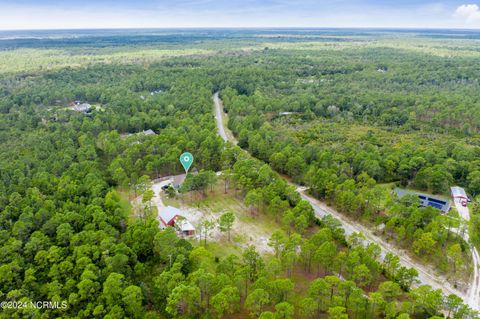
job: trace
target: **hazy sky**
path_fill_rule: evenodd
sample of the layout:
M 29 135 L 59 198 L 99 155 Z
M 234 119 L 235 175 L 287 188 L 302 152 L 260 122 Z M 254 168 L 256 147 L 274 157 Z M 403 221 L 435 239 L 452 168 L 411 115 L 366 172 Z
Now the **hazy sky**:
M 455 1 L 391 0 L 353 0 L 349 1 L 337 0 L 298 0 L 294 1 L 278 0 L 106 0 L 62 0 L 0 0 L 0 29 L 49 29 L 72 28 L 187 27 L 409 27 L 442 28 L 480 28 L 480 0 Z

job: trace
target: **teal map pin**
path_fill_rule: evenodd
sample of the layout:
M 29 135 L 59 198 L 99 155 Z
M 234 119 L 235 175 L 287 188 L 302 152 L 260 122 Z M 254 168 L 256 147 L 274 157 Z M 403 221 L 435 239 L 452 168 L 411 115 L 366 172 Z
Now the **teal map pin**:
M 186 172 L 187 173 L 192 164 L 194 159 L 192 154 L 188 152 L 184 152 L 180 157 L 180 161 L 184 168 Z

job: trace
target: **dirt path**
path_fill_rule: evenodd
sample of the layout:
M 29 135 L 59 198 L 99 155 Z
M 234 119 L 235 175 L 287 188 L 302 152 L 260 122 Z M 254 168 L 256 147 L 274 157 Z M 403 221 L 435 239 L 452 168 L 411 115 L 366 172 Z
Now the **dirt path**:
M 154 196 L 152 199 L 153 204 L 158 207 L 158 211 L 162 210 L 160 209 L 165 206 L 162 199 L 160 195 L 162 191 L 162 187 L 170 184 L 173 182 L 173 178 L 169 179 L 168 179 L 155 183 L 152 184 L 152 189 L 154 192 Z
M 469 209 L 467 206 L 463 206 L 460 201 L 460 199 L 455 199 L 454 202 L 456 208 L 461 218 L 462 218 L 467 221 L 471 220 L 470 219 Z
M 233 143 L 233 144 L 237 144 L 238 142 L 230 131 L 227 129 L 223 120 L 223 116 L 226 114 L 223 111 L 223 105 L 221 100 L 219 97 L 219 92 L 217 92 L 213 95 L 213 99 L 215 107 L 215 120 L 216 118 L 218 132 L 220 136 L 225 142 L 229 141 Z
M 306 194 L 305 195 L 306 188 L 292 183 L 287 180 L 290 184 L 294 186 L 300 194 L 302 198 L 310 202 L 314 209 L 317 216 L 321 217 L 330 214 L 339 220 L 347 236 L 355 232 L 363 234 L 367 241 L 378 244 L 382 251 L 382 258 L 389 252 L 398 256 L 402 265 L 409 268 L 415 268 L 418 272 L 418 280 L 423 284 L 427 284 L 436 289 L 441 289 L 445 295 L 453 293 L 460 297 L 474 309 L 478 309 L 480 306 L 476 298 L 478 298 L 478 293 L 480 293 L 478 271 L 477 266 L 475 269 L 474 282 L 477 283 L 472 285 L 469 292 L 465 293 L 454 288 L 451 284 L 447 282 L 446 278 L 438 275 L 431 267 L 421 264 L 416 261 L 411 259 L 405 252 L 393 246 L 374 234 L 371 230 L 358 223 L 348 220 L 344 215 L 329 207 L 324 203 Z M 217 92 L 214 94 L 213 98 L 217 115 L 216 117 L 217 125 L 219 129 L 219 133 L 223 138 L 228 136 L 230 132 L 225 128 L 221 114 L 218 117 L 218 114 L 223 108 Z M 480 260 L 478 252 L 476 252 L 474 259 Z M 236 142 L 231 137 L 230 142 Z M 224 134 L 220 133 L 220 127 Z
M 215 117 L 216 119 L 218 132 L 220 136 L 225 142 L 229 140 L 226 134 L 225 129 L 223 125 L 223 120 L 222 118 L 223 114 L 223 110 L 220 98 L 219 97 L 219 92 L 217 92 L 213 95 L 213 99 L 215 106 Z
M 479 272 L 480 264 L 480 257 L 477 249 L 474 244 L 470 242 L 468 230 L 460 233 L 460 228 L 456 231 L 459 235 L 463 235 L 463 239 L 469 244 L 469 248 L 472 256 L 473 262 L 473 273 L 472 280 L 470 284 L 469 290 L 466 301 L 472 309 L 480 310 L 480 276 Z M 470 219 L 470 215 L 468 207 L 461 205 L 459 200 L 455 199 L 454 203 L 459 213 L 461 219 L 466 220 L 467 226 Z
M 480 257 L 477 248 L 472 244 L 470 244 L 470 250 L 471 250 L 474 263 L 474 274 L 470 290 L 468 297 L 468 303 L 472 309 L 480 310 L 480 280 L 479 273 Z

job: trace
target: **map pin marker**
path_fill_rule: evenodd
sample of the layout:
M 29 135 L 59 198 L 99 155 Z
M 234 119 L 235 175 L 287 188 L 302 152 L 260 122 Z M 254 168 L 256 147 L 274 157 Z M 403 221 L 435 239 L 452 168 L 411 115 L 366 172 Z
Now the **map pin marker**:
M 193 158 L 194 159 L 192 154 L 188 152 L 184 152 L 180 157 L 180 161 L 186 172 L 187 173 L 193 162 Z

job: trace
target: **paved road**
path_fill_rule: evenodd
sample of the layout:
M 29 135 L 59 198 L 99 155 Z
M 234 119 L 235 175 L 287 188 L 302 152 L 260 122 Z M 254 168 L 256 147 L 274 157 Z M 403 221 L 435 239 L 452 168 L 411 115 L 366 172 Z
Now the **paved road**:
M 379 245 L 382 251 L 382 258 L 389 252 L 399 256 L 402 265 L 409 268 L 415 268 L 418 272 L 418 280 L 423 284 L 427 284 L 431 286 L 435 289 L 441 289 L 445 295 L 453 293 L 459 296 L 473 308 L 479 307 L 478 304 L 471 303 L 469 299 L 470 294 L 473 288 L 468 295 L 454 288 L 444 277 L 437 275 L 431 267 L 421 264 L 413 260 L 403 251 L 393 246 L 374 234 L 371 230 L 359 224 L 349 220 L 344 215 L 329 207 L 324 203 L 305 193 L 307 188 L 288 182 L 295 187 L 303 199 L 307 200 L 312 206 L 317 216 L 322 217 L 329 214 L 338 219 L 341 223 L 346 235 L 350 235 L 356 232 L 364 235 L 367 241 Z M 217 92 L 213 97 L 215 104 L 217 125 L 219 132 L 223 139 L 228 139 L 221 114 L 222 110 L 222 106 Z M 476 275 L 476 279 L 478 282 L 478 275 Z

